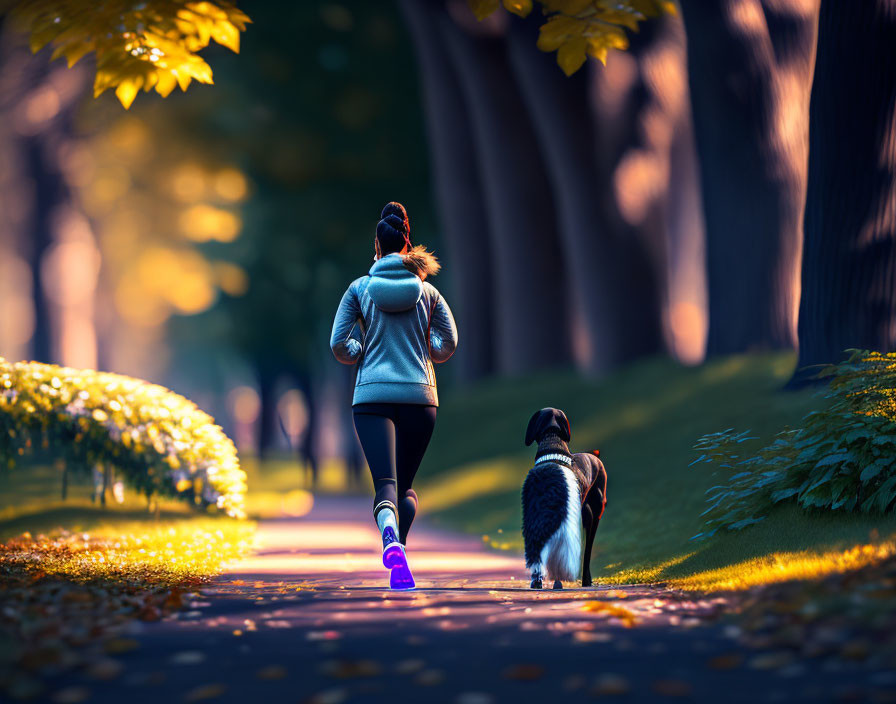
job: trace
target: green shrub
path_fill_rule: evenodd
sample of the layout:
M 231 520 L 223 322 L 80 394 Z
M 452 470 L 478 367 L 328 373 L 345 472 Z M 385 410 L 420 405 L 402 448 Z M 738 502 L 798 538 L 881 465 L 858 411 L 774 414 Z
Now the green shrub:
M 0 358 L 0 464 L 13 469 L 19 458 L 39 449 L 64 461 L 69 471 L 88 473 L 96 466 L 113 466 L 128 485 L 149 497 L 164 496 L 179 498 L 199 507 L 213 507 L 235 517 L 244 517 L 245 473 L 241 470 L 234 445 L 212 418 L 190 401 L 160 386 L 121 375 L 28 362 L 10 363 Z
M 801 428 L 784 430 L 769 444 L 756 451 L 747 451 L 753 438 L 747 433 L 728 430 L 703 436 L 694 448 L 703 454 L 693 463 L 709 462 L 730 473 L 726 484 L 713 487 L 707 492 L 709 507 L 705 512 L 706 530 L 694 537 L 708 536 L 721 529 L 737 530 L 760 521 L 771 506 L 780 502 L 795 501 L 803 508 L 878 513 L 891 511 L 896 503 L 896 354 L 851 350 L 848 361 L 825 368 L 818 376 L 829 381 L 824 396 L 827 401 L 825 409 L 805 415 Z

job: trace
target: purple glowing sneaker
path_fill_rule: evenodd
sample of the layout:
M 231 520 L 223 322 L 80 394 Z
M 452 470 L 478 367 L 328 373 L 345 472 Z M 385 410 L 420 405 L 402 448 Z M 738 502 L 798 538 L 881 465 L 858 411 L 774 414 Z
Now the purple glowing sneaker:
M 386 527 L 383 533 L 383 565 L 390 570 L 390 588 L 394 590 L 409 590 L 415 588 L 415 583 L 408 564 L 404 546 L 399 541 L 391 527 Z

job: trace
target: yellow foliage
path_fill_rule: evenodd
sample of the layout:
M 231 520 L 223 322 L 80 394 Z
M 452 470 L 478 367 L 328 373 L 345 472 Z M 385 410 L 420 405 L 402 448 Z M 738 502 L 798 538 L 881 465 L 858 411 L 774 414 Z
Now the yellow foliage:
M 519 16 L 526 18 L 532 9 L 532 0 L 503 0 L 503 5 L 506 10 Z
M 70 67 L 90 52 L 96 56 L 95 97 L 112 87 L 123 107 L 128 108 L 140 90 L 154 90 L 165 98 L 177 85 L 184 91 L 193 80 L 209 84 L 213 82 L 211 68 L 196 52 L 206 47 L 212 40 L 238 53 L 240 37 L 250 19 L 232 4 L 221 0 L 214 2 L 191 2 L 184 0 L 155 0 L 143 3 L 133 3 L 126 0 L 111 0 L 87 9 L 83 0 L 18 0 L 1 4 L 9 6 L 12 20 L 29 34 L 31 49 L 36 52 L 48 45 L 53 47 L 52 59 L 65 57 Z
M 45 447 L 52 442 L 55 454 L 74 471 L 84 471 L 92 467 L 112 465 L 130 487 L 150 497 L 174 496 L 201 508 L 216 508 L 235 518 L 245 517 L 246 474 L 242 471 L 234 445 L 218 425 L 192 402 L 166 388 L 122 375 L 29 362 L 10 363 L 0 357 L 0 438 L 0 460 L 12 468 L 19 457 L 31 452 L 39 443 Z M 196 494 L 180 495 L 191 486 Z
M 676 10 L 675 3 L 668 0 L 539 0 L 547 19 L 540 29 L 537 45 L 540 50 L 547 52 L 557 51 L 557 63 L 567 76 L 578 70 L 589 55 L 604 63 L 609 49 L 626 50 L 629 44 L 625 30 L 638 31 L 639 21 L 662 14 L 674 14 Z M 468 4 L 479 21 L 484 19 L 499 9 L 498 0 L 468 0 Z M 532 8 L 531 0 L 504 0 L 503 5 L 506 10 L 523 17 L 528 15 Z
M 499 9 L 500 4 L 498 0 L 468 0 L 469 6 L 478 20 L 482 20 L 489 16 Z

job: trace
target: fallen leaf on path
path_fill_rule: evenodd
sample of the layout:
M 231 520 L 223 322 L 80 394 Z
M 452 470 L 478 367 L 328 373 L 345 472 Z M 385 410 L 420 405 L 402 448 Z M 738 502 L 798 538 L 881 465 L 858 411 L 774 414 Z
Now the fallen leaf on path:
M 195 688 L 189 691 L 184 698 L 184 702 L 195 702 L 204 701 L 217 698 L 225 693 L 226 687 L 222 684 L 216 683 L 212 683 Z
M 432 686 L 440 684 L 444 679 L 444 673 L 439 670 L 426 670 L 419 673 L 415 679 L 416 683 L 423 686 Z
M 670 697 L 689 697 L 692 692 L 692 685 L 686 681 L 674 679 L 662 679 L 654 682 L 651 689 L 658 695 Z
M 332 630 L 327 630 L 325 631 L 309 631 L 306 635 L 306 639 L 311 641 L 328 640 L 332 640 L 340 638 L 342 634 L 338 631 Z
M 573 633 L 573 638 L 574 642 L 585 643 L 606 643 L 611 641 L 613 637 L 610 633 L 602 631 L 598 632 L 584 631 L 577 631 Z
M 591 600 L 580 608 L 584 611 L 605 614 L 618 619 L 626 628 L 630 628 L 637 624 L 638 620 L 634 612 L 626 608 L 608 602 L 597 600 Z
M 273 665 L 260 669 L 256 674 L 256 678 L 264 680 L 277 680 L 285 678 L 287 675 L 287 671 L 285 667 L 278 665 Z
M 109 654 L 121 654 L 133 651 L 139 647 L 139 642 L 133 639 L 121 638 L 115 638 L 107 641 L 104 645 L 105 652 Z
M 86 688 L 74 686 L 62 689 L 53 694 L 52 701 L 58 704 L 77 704 L 88 700 L 90 693 Z
M 356 661 L 342 660 L 332 660 L 322 663 L 320 668 L 321 672 L 325 675 L 342 679 L 348 679 L 368 677 L 372 677 L 380 674 L 381 670 L 381 666 L 377 662 L 370 660 L 360 660 Z
M 720 670 L 730 670 L 738 667 L 743 663 L 744 657 L 739 653 L 730 653 L 716 656 L 708 660 L 707 664 L 711 669 Z
M 87 677 L 97 680 L 111 680 L 119 676 L 124 668 L 121 662 L 109 659 L 101 659 L 89 665 L 86 671 Z
M 766 670 L 771 669 L 778 669 L 790 664 L 794 660 L 794 655 L 788 651 L 777 651 L 768 653 L 761 653 L 753 657 L 748 661 L 747 665 L 752 669 Z
M 492 704 L 495 700 L 491 695 L 484 692 L 465 692 L 458 695 L 456 700 L 457 704 Z
M 619 675 L 610 673 L 599 675 L 591 689 L 592 694 L 598 696 L 615 696 L 627 694 L 630 690 L 630 685 L 627 679 Z
M 205 654 L 200 651 L 182 651 L 172 655 L 169 659 L 169 663 L 176 665 L 191 665 L 203 662 L 206 658 Z
M 521 664 L 513 665 L 507 668 L 502 672 L 502 676 L 506 679 L 525 681 L 535 680 L 541 677 L 544 673 L 544 667 L 536 664 L 526 663 L 528 664 Z
M 305 701 L 305 704 L 341 704 L 347 699 L 347 692 L 342 689 L 330 689 L 317 693 L 313 695 Z
M 410 659 L 404 660 L 398 662 L 395 667 L 395 672 L 398 674 L 412 674 L 421 670 L 425 667 L 425 663 L 423 660 L 415 659 Z

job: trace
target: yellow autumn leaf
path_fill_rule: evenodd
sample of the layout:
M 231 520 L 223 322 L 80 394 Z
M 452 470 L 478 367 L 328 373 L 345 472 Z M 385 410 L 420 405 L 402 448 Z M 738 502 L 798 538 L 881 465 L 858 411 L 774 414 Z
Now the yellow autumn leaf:
M 128 109 L 135 98 L 142 84 L 142 78 L 136 78 L 127 80 L 121 82 L 116 89 L 115 94 L 124 108 Z
M 576 18 L 561 16 L 554 16 L 541 26 L 539 36 L 536 44 L 539 49 L 546 52 L 558 50 L 571 36 L 583 35 L 586 25 L 582 20 Z
M 69 44 L 65 49 L 63 53 L 66 59 L 69 69 L 88 53 L 92 52 L 92 47 L 86 44 Z
M 474 14 L 477 20 L 481 21 L 488 17 L 498 10 L 500 5 L 498 0 L 467 0 L 468 5 Z
M 578 70 L 584 63 L 586 59 L 586 41 L 584 37 L 574 37 L 563 44 L 557 51 L 557 62 L 566 75 L 570 76 Z
M 240 52 L 240 37 L 239 30 L 227 21 L 223 21 L 215 24 L 212 35 L 215 41 L 236 53 Z
M 604 65 L 606 65 L 608 50 L 605 46 L 601 46 L 589 41 L 588 46 L 587 54 L 592 57 L 600 61 Z
M 169 71 L 159 71 L 157 74 L 157 81 L 155 87 L 156 92 L 164 98 L 170 94 L 177 85 L 177 81 L 174 75 Z
M 550 13 L 562 13 L 566 15 L 578 15 L 590 9 L 593 4 L 593 0 L 540 0 L 546 11 Z
M 532 10 L 532 0 L 503 0 L 503 5 L 505 9 L 512 13 L 524 18 L 528 16 Z

